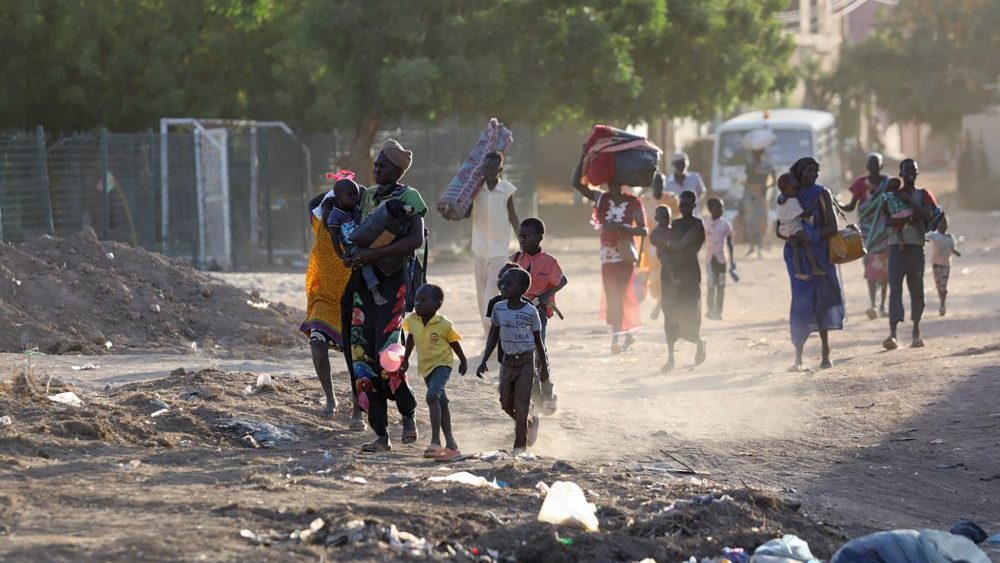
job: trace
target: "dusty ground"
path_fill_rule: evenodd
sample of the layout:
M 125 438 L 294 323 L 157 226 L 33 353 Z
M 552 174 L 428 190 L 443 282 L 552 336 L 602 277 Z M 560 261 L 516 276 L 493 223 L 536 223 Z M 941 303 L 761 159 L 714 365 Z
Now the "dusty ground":
M 460 554 L 472 548 L 530 560 L 680 558 L 715 554 L 721 545 L 753 546 L 783 530 L 808 538 L 817 556 L 828 557 L 845 536 L 898 527 L 942 527 L 970 518 L 995 534 L 1000 528 L 1000 298 L 1000 232 L 996 215 L 955 211 L 950 220 L 964 255 L 953 262 L 949 316 L 939 319 L 929 271 L 925 349 L 882 352 L 886 323 L 864 318 L 867 300 L 858 263 L 843 268 L 849 312 L 847 330 L 832 334 L 834 369 L 787 374 L 792 357 L 787 337 L 788 283 L 776 248 L 739 264 L 742 281 L 729 287 L 724 321 L 705 321 L 710 360 L 693 369 L 693 346 L 679 347 L 679 370 L 667 376 L 657 370 L 666 358 L 659 324 L 650 321 L 631 353 L 608 357 L 608 336 L 597 321 L 598 280 L 594 239 L 548 239 L 547 248 L 559 257 L 571 282 L 558 301 L 569 319 L 550 324 L 550 347 L 561 412 L 543 422 L 534 460 L 469 460 L 442 468 L 419 458 L 425 439 L 392 455 L 369 458 L 353 453 L 369 435 L 346 432 L 347 412 L 328 422 L 318 418 L 319 398 L 304 344 L 279 353 L 263 348 L 251 359 L 227 359 L 204 353 L 89 356 L 0 355 L 0 375 L 9 382 L 17 370 L 73 385 L 87 404 L 82 410 L 50 404 L 35 391 L 11 388 L 0 407 L 14 422 L 0 430 L 0 559 L 300 559 L 391 558 L 399 553 L 354 540 L 380 536 L 391 523 L 434 544 L 448 540 Z M 511 427 L 498 408 L 492 380 L 455 376 L 449 386 L 459 443 L 466 453 L 510 448 Z M 558 479 L 577 481 L 600 508 L 601 534 L 595 535 L 533 523 L 541 502 L 534 483 Z M 475 357 L 483 342 L 470 304 L 475 302 L 469 263 L 434 264 L 430 276 L 448 290 L 444 309 L 466 336 L 465 347 Z M 273 301 L 301 307 L 302 274 L 224 274 L 224 280 Z M 299 441 L 253 450 L 218 423 L 242 417 L 290 428 Z M 508 483 L 497 491 L 426 482 L 426 477 L 460 470 Z M 735 500 L 661 510 L 675 500 L 691 498 L 715 488 L 728 491 Z M 319 517 L 324 521 L 314 535 L 325 547 L 284 539 Z M 261 373 L 273 375 L 279 389 L 261 394 L 247 389 Z M 224 370 L 167 377 L 174 368 Z M 156 394 L 171 410 L 151 419 Z M 366 520 L 363 529 L 341 534 L 355 517 Z M 806 347 L 811 366 L 818 363 L 818 342 Z M 334 381 L 341 397 L 347 390 L 345 375 Z M 209 388 L 206 396 L 188 393 L 197 386 Z M 420 410 L 420 428 L 426 433 L 426 410 Z M 365 478 L 366 484 L 343 481 L 344 476 Z M 242 539 L 241 528 L 263 536 Z M 88 361 L 98 369 L 73 371 Z M 748 494 L 745 487 L 772 492 Z M 556 536 L 576 540 L 569 547 Z

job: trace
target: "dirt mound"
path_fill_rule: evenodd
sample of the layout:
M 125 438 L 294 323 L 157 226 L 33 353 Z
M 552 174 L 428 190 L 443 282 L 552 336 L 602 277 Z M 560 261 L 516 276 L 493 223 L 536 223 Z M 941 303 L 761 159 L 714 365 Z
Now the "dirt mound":
M 157 448 L 204 447 L 232 449 L 271 447 L 278 441 L 291 443 L 298 440 L 296 433 L 306 435 L 314 424 L 308 419 L 301 427 L 295 423 L 279 426 L 258 420 L 262 415 L 278 421 L 298 421 L 305 409 L 285 407 L 301 402 L 302 393 L 276 384 L 261 390 L 255 387 L 256 375 L 248 373 L 235 373 L 209 369 L 121 387 L 108 394 L 88 393 L 71 386 L 51 382 L 22 370 L 0 384 L 0 414 L 11 417 L 11 423 L 0 434 L 0 449 L 29 456 L 48 457 L 49 452 L 85 447 L 86 443 L 113 446 Z M 60 392 L 75 392 L 83 403 L 81 407 L 54 403 L 49 397 Z
M 267 304 L 258 297 L 214 280 L 184 262 L 114 241 L 99 241 L 90 229 L 72 238 L 45 237 L 17 245 L 0 245 L 0 326 L 8 327 L 0 333 L 0 352 L 16 352 L 35 347 L 44 352 L 100 354 L 125 349 L 190 349 L 192 343 L 201 348 L 289 347 L 302 341 L 296 330 L 303 313 L 281 303 Z

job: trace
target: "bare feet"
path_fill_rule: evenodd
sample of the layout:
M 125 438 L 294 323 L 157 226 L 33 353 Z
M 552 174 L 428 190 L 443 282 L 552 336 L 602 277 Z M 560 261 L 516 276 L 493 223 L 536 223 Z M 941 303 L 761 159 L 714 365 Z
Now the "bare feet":
M 878 318 L 878 314 L 875 308 L 871 306 L 866 312 L 867 317 L 871 320 L 874 320 Z
M 801 363 L 797 363 L 789 367 L 787 371 L 791 373 L 797 372 L 801 372 L 805 371 L 802 364 Z
M 703 338 L 698 344 L 695 359 L 695 365 L 699 365 L 703 363 L 706 359 L 707 355 L 706 350 L 706 342 Z
M 922 339 L 918 336 L 914 336 L 911 343 L 911 347 L 914 348 L 920 348 L 924 347 L 924 343 Z
M 673 370 L 674 368 L 674 362 L 673 358 L 670 358 L 661 368 L 661 372 L 669 372 Z
M 823 358 L 823 359 L 819 367 L 822 369 L 828 369 L 832 367 L 833 365 L 829 358 Z
M 946 306 L 943 304 L 942 304 L 939 309 L 939 315 L 941 316 L 945 316 L 947 311 L 946 310 Z
M 363 417 L 363 414 L 359 411 L 352 416 L 352 420 L 349 428 L 353 431 L 363 431 L 367 429 L 367 425 Z
M 408 444 L 415 443 L 418 438 L 418 433 L 415 418 L 411 417 L 404 417 L 402 420 L 403 427 L 402 436 L 402 444 Z
M 337 401 L 335 396 L 331 396 L 326 399 L 325 407 L 323 413 L 323 417 L 329 418 L 333 416 L 337 408 Z
M 883 347 L 887 350 L 894 350 L 898 348 L 898 345 L 895 337 L 890 336 L 890 337 L 886 339 L 883 343 Z

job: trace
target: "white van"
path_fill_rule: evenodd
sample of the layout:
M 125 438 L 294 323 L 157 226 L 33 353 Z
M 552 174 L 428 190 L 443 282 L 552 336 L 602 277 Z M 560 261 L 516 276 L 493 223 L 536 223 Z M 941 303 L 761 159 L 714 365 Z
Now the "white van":
M 821 172 L 819 182 L 835 193 L 839 190 L 842 179 L 842 169 L 837 143 L 837 131 L 833 114 L 827 112 L 803 109 L 776 109 L 746 113 L 722 123 L 717 129 L 713 158 L 711 189 L 727 201 L 727 209 L 737 209 L 736 204 L 742 199 L 745 186 L 745 166 L 748 154 L 742 143 L 743 136 L 751 131 L 763 128 L 771 129 L 777 140 L 765 151 L 765 158 L 771 162 L 778 176 L 785 171 L 799 158 L 811 156 L 821 163 Z

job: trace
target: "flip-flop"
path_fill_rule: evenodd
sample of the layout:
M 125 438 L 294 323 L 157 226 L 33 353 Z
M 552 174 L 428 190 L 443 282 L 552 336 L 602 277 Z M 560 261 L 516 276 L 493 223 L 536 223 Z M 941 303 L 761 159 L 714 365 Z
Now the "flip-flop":
M 426 459 L 440 459 L 444 452 L 448 451 L 447 449 L 435 444 L 431 444 L 424 450 L 423 457 Z
M 441 452 L 437 460 L 441 462 L 448 462 L 457 461 L 461 459 L 466 459 L 471 456 L 464 456 L 460 451 L 456 449 L 442 448 Z
M 392 451 L 391 443 L 385 442 L 377 439 L 371 442 L 363 444 L 361 448 L 361 453 L 373 453 L 388 452 Z

